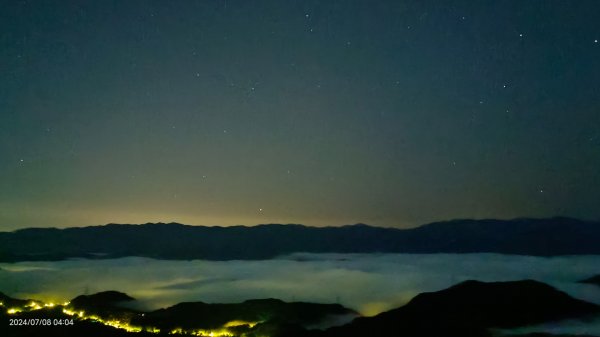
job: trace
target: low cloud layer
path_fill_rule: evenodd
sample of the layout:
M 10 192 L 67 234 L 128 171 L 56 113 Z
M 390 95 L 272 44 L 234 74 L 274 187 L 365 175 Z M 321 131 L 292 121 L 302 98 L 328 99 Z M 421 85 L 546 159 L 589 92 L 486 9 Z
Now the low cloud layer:
M 134 257 L 110 260 L 72 260 L 53 262 L 23 262 L 11 264 L 0 264 L 0 291 L 16 297 L 62 301 L 80 294 L 109 290 L 124 291 L 137 299 L 148 308 L 158 308 L 184 301 L 235 302 L 257 298 L 277 298 L 287 301 L 304 301 L 342 304 L 366 315 L 372 315 L 404 304 L 418 293 L 443 289 L 465 280 L 500 281 L 533 279 L 548 283 L 577 297 L 600 304 L 600 287 L 575 282 L 600 272 L 597 256 L 552 257 L 553 258 L 513 256 L 493 254 L 294 254 L 276 259 L 260 261 L 168 261 Z

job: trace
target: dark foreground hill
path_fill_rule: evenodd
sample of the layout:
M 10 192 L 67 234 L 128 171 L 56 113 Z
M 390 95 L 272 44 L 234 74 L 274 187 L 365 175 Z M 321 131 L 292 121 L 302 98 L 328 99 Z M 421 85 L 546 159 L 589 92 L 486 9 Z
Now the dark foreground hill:
M 325 337 L 394 336 L 420 337 L 435 336 L 490 336 L 489 328 L 512 328 L 586 316 L 600 313 L 600 306 L 575 299 L 545 284 L 527 279 L 526 281 L 485 283 L 476 281 L 467 281 L 442 291 L 419 294 L 403 307 L 386 312 L 370 318 L 359 318 L 347 325 L 330 329 L 319 336 Z
M 338 304 L 320 304 L 300 302 L 287 303 L 277 299 L 260 299 L 245 301 L 241 303 L 231 304 L 211 304 L 200 302 L 181 303 L 165 309 L 161 309 L 138 317 L 131 322 L 135 325 L 156 327 L 163 331 L 171 331 L 179 327 L 187 331 L 196 329 L 209 330 L 215 330 L 227 325 L 231 322 L 238 322 L 239 326 L 260 324 L 275 325 L 285 325 L 301 327 L 306 327 L 326 324 L 331 321 L 350 320 L 359 316 L 357 313 Z
M 0 336 L 28 337 L 33 336 L 102 336 L 106 337 L 121 336 L 135 337 L 140 336 L 239 336 L 271 336 L 273 331 L 296 331 L 307 333 L 306 328 L 316 326 L 328 326 L 341 322 L 348 322 L 360 315 L 356 312 L 337 304 L 324 304 L 297 302 L 290 303 L 275 299 L 262 299 L 248 300 L 241 303 L 213 304 L 198 302 L 181 303 L 168 308 L 147 312 L 127 308 L 126 306 L 135 300 L 127 295 L 116 291 L 109 291 L 87 296 L 79 296 L 65 304 L 57 305 L 28 300 L 19 300 L 3 295 L 4 302 L 0 302 Z M 44 320 L 43 325 L 38 320 Z M 15 324 L 10 321 L 21 322 Z
M 584 319 L 598 317 L 600 310 L 599 306 L 573 298 L 543 283 L 528 281 L 486 283 L 475 281 L 467 281 L 442 291 L 420 294 L 404 306 L 372 317 L 360 317 L 347 324 L 323 330 L 311 329 L 317 323 L 326 321 L 336 316 L 357 316 L 354 311 L 335 304 L 289 303 L 272 299 L 247 301 L 236 304 L 210 304 L 199 302 L 182 303 L 171 307 L 150 312 L 139 312 L 123 308 L 120 304 L 134 300 L 124 294 L 113 291 L 79 298 L 66 306 L 50 307 L 45 306 L 36 310 L 26 306 L 18 308 L 20 312 L 8 314 L 4 306 L 0 312 L 0 335 L 10 337 L 51 336 L 82 336 L 127 337 L 184 335 L 250 337 L 262 336 L 277 337 L 356 337 L 372 336 L 391 337 L 490 337 L 492 328 L 513 328 L 568 319 Z M 9 319 L 22 319 L 36 318 L 69 319 L 73 320 L 72 324 L 45 326 L 10 326 Z M 11 298 L 12 303 L 22 303 Z M 542 334 L 528 336 L 547 336 Z
M 581 283 L 593 284 L 599 286 L 600 286 L 600 274 L 593 276 L 589 278 L 579 281 Z
M 220 227 L 187 226 L 179 224 L 110 225 L 78 228 L 34 228 L 0 233 L 0 261 L 53 260 L 75 257 L 100 258 L 111 258 L 127 256 L 139 256 L 163 259 L 208 259 L 217 260 L 240 259 L 265 259 L 296 252 L 329 253 L 369 253 L 378 252 L 401 253 L 476 253 L 483 252 L 543 256 L 590 254 L 600 254 L 600 222 L 583 221 L 569 218 L 544 219 L 484 220 L 458 220 L 428 224 L 417 228 L 406 230 L 358 225 L 319 228 L 299 225 L 272 225 Z

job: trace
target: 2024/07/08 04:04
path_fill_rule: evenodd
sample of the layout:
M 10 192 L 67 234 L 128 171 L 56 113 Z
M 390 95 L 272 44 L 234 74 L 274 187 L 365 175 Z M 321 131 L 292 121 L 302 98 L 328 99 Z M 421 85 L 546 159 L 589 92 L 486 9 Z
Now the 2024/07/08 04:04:
M 49 319 L 30 318 L 26 319 L 9 319 L 9 326 L 65 326 L 74 325 L 74 320 L 65 318 L 66 319 Z

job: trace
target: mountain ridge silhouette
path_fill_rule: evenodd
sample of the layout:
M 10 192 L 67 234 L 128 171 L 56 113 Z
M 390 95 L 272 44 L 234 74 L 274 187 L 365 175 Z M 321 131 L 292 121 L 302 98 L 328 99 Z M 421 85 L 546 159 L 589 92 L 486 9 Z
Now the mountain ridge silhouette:
M 456 337 L 489 337 L 493 335 L 490 329 L 508 329 L 570 319 L 586 320 L 600 315 L 600 306 L 575 298 L 544 283 L 532 280 L 497 282 L 485 282 L 468 280 L 442 290 L 419 294 L 403 306 L 369 317 L 362 317 L 352 310 L 337 304 L 323 304 L 303 302 L 286 302 L 276 299 L 256 299 L 235 303 L 182 302 L 166 308 L 150 311 L 139 311 L 120 307 L 122 301 L 135 301 L 126 294 L 114 291 L 78 296 L 66 304 L 75 316 L 65 316 L 61 306 L 39 310 L 24 309 L 26 301 L 3 296 L 14 305 L 21 305 L 25 311 L 10 315 L 0 309 L 0 332 L 4 336 L 39 336 L 42 331 L 44 336 L 168 336 L 173 329 L 183 329 L 182 334 L 203 329 L 208 334 L 210 330 L 227 326 L 237 336 L 304 337 L 346 337 L 379 336 L 428 337 L 433 336 Z M 13 327 L 3 323 L 10 318 L 46 317 L 58 318 L 71 317 L 77 321 L 71 326 L 62 327 L 26 326 Z M 336 317 L 350 315 L 357 317 L 349 322 L 322 330 L 310 328 L 311 324 Z M 95 316 L 105 321 L 114 320 L 142 328 L 142 332 L 130 334 L 122 330 L 109 327 Z M 159 328 L 161 333 L 145 333 L 146 329 Z M 78 316 L 77 312 L 85 312 L 84 316 Z M 229 322 L 238 322 L 232 327 Z
M 493 253 L 540 256 L 579 255 L 600 255 L 600 222 L 578 220 L 572 218 L 556 217 L 545 219 L 523 218 L 508 220 L 485 219 L 481 220 L 466 219 L 432 223 L 409 229 L 378 227 L 361 224 L 336 227 L 313 227 L 295 224 L 266 224 L 254 226 L 192 226 L 175 223 L 149 223 L 140 225 L 122 224 L 111 224 L 99 226 L 64 228 L 30 228 L 9 232 L 0 232 L 0 261 L 7 262 L 34 260 L 57 260 L 69 258 L 112 258 L 135 256 L 163 259 L 251 260 L 272 258 L 297 252 L 318 253 Z

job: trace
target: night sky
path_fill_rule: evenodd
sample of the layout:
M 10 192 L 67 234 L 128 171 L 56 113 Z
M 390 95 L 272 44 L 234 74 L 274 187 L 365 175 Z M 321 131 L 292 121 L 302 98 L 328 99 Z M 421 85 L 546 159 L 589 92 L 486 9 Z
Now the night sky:
M 600 215 L 600 1 L 125 1 L 5 1 L 0 5 L 0 231 L 24 227 L 101 225 L 107 223 L 179 222 L 198 225 L 254 225 L 260 223 L 300 223 L 319 226 L 358 223 L 402 227 L 455 218 L 494 218 L 570 216 L 594 220 Z

